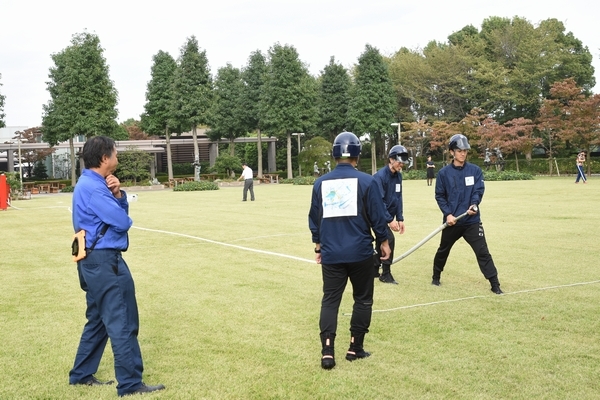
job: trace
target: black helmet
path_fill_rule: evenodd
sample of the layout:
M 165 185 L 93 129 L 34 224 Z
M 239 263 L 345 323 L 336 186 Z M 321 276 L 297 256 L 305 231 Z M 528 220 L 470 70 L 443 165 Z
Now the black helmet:
M 342 132 L 336 136 L 335 140 L 333 145 L 332 154 L 335 159 L 339 158 L 358 157 L 361 152 L 361 143 L 357 136 L 350 132 Z
M 455 134 L 450 138 L 449 145 L 449 150 L 455 150 L 457 149 L 466 150 L 470 149 L 470 146 L 468 140 L 466 136 L 462 134 Z
M 395 145 L 390 149 L 389 153 L 388 158 L 392 158 L 405 164 L 408 163 L 408 154 L 407 150 L 404 146 L 400 145 Z

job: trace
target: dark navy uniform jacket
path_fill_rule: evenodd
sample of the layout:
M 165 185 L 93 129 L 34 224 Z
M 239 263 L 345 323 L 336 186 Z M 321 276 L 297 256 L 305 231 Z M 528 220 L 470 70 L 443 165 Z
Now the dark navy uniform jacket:
M 95 249 L 111 249 L 125 251 L 128 247 L 128 240 L 127 233 L 133 222 L 128 215 L 128 204 L 126 192 L 122 191 L 122 197 L 117 200 L 109 189 L 104 178 L 100 174 L 85 168 L 75 187 L 72 202 L 73 215 L 72 219 L 75 233 L 82 229 L 86 231 L 86 248 L 89 248 L 100 232 L 104 223 L 109 226 L 105 234 L 96 244 Z
M 312 233 L 312 243 L 320 243 L 321 253 L 321 263 L 326 264 L 335 264 L 362 261 L 373 256 L 373 237 L 371 233 L 371 227 L 378 240 L 387 241 L 387 228 L 386 213 L 379 189 L 373 177 L 363 172 L 358 171 L 350 164 L 337 164 L 335 169 L 315 181 L 309 214 L 309 228 Z
M 400 221 L 404 221 L 403 212 L 402 187 L 402 174 L 399 172 L 393 174 L 388 165 L 387 165 L 381 169 L 373 176 L 378 184 L 384 202 L 386 207 L 386 222 L 389 223 L 395 220 Z
M 470 205 L 480 205 L 485 190 L 482 170 L 477 166 L 466 161 L 463 167 L 457 167 L 452 163 L 442 168 L 438 173 L 435 190 L 435 197 L 439 207 L 443 214 L 443 222 L 446 222 L 446 218 L 450 214 L 457 216 L 467 211 Z M 480 223 L 480 211 L 476 214 L 471 216 L 468 215 L 458 221 L 456 225 L 466 225 Z

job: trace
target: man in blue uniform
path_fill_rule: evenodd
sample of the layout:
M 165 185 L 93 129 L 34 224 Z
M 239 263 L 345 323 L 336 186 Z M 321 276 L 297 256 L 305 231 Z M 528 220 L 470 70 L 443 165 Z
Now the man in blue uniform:
M 435 197 L 439 207 L 443 214 L 444 222 L 448 222 L 448 227 L 442 231 L 440 244 L 433 261 L 433 269 L 432 284 L 439 287 L 441 273 L 444 268 L 451 249 L 455 242 L 462 237 L 472 248 L 476 256 L 479 267 L 485 278 L 489 280 L 492 292 L 502 294 L 497 271 L 487 245 L 483 227 L 480 218 L 479 207 L 485 190 L 482 170 L 477 166 L 466 161 L 468 151 L 470 147 L 467 137 L 461 134 L 456 134 L 451 137 L 449 144 L 449 150 L 454 160 L 439 171 L 436 182 Z M 456 222 L 456 217 L 468 210 L 468 215 Z
M 394 231 L 403 234 L 405 230 L 403 212 L 402 187 L 402 176 L 401 172 L 404 165 L 408 163 L 408 153 L 405 147 L 401 145 L 395 145 L 390 150 L 388 155 L 389 163 L 377 172 L 374 177 L 379 186 L 386 209 L 387 237 L 390 249 L 390 256 L 387 260 L 381 261 L 378 256 L 381 243 L 377 239 L 376 244 L 377 252 L 374 257 L 375 263 L 375 277 L 378 277 L 381 282 L 393 284 L 397 284 L 391 273 L 391 265 L 394 255 L 395 242 Z M 379 272 L 380 264 L 382 267 L 382 272 L 380 276 Z
M 338 311 L 344 290 L 349 278 L 352 285 L 354 302 L 350 325 L 351 341 L 345 359 L 352 361 L 370 356 L 363 348 L 364 337 L 369 329 L 372 312 L 374 281 L 373 283 L 373 240 L 371 228 L 381 243 L 381 259 L 388 259 L 390 251 L 387 239 L 387 226 L 385 216 L 385 209 L 377 184 L 371 175 L 355 170 L 361 150 L 361 143 L 354 133 L 342 132 L 335 138 L 332 152 L 337 164 L 334 170 L 318 178 L 314 183 L 309 218 L 309 226 L 315 246 L 316 262 L 322 266 L 323 292 L 319 325 L 322 348 L 321 367 L 328 370 L 335 366 L 334 345 L 336 335 Z
M 115 142 L 108 137 L 97 136 L 89 139 L 83 147 L 83 158 L 85 167 L 74 191 L 72 204 L 73 214 L 72 218 L 75 233 L 84 229 L 87 257 L 77 262 L 80 285 L 86 294 L 87 308 L 86 312 L 87 322 L 84 327 L 73 367 L 69 374 L 69 382 L 73 385 L 80 384 L 92 386 L 110 384 L 114 381 L 102 382 L 95 377 L 108 338 L 110 338 L 113 352 L 118 396 L 146 393 L 164 389 L 164 385 L 148 386 L 142 382 L 143 362 L 137 338 L 139 323 L 134 283 L 128 267 L 120 254 L 128 248 L 128 231 L 133 222 L 128 215 L 128 205 L 126 193 L 120 189 L 120 182 L 113 174 L 118 164 Z

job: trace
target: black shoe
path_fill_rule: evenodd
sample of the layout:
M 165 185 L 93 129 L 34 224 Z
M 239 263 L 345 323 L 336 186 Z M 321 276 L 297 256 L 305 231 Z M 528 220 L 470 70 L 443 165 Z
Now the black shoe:
M 79 385 L 96 386 L 110 385 L 114 385 L 114 380 L 110 380 L 105 382 L 103 382 L 99 380 L 94 376 L 92 376 L 92 378 L 85 382 L 80 382 L 75 385 Z
M 321 361 L 321 367 L 324 369 L 328 370 L 334 368 L 336 364 L 335 361 L 334 356 L 332 355 L 323 355 Z
M 352 361 L 369 357 L 371 353 L 361 350 L 356 351 L 348 350 L 348 351 L 346 355 L 346 360 L 351 361 Z
M 494 293 L 498 295 L 502 295 L 504 292 L 500 289 L 499 285 L 498 287 L 493 287 L 492 286 L 491 291 Z
M 120 397 L 132 395 L 139 394 L 149 393 L 165 389 L 165 386 L 161 384 L 154 386 L 149 386 L 143 383 L 142 384 L 137 390 L 126 394 Z
M 379 277 L 379 280 L 382 282 L 392 284 L 398 284 L 394 279 L 391 273 L 385 273 Z
M 436 286 L 440 286 L 441 285 L 440 280 L 440 278 L 438 278 L 434 277 L 431 284 Z

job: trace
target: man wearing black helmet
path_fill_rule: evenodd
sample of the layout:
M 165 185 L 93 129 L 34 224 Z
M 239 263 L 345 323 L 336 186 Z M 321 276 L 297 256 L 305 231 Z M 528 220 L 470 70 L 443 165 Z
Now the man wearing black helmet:
M 440 244 L 433 261 L 433 268 L 432 285 L 439 286 L 441 273 L 444 268 L 451 249 L 455 242 L 462 237 L 472 248 L 476 256 L 481 272 L 490 281 L 492 293 L 502 294 L 496 268 L 486 242 L 484 231 L 480 218 L 479 207 L 485 190 L 482 170 L 477 166 L 466 161 L 468 151 L 470 147 L 467 137 L 461 134 L 451 136 L 448 149 L 453 157 L 452 163 L 444 167 L 439 171 L 436 182 L 435 197 L 439 207 L 443 214 L 444 222 L 448 222 L 448 227 L 442 231 Z M 456 222 L 456 216 L 468 211 L 467 216 Z
M 401 145 L 395 145 L 390 149 L 388 157 L 389 163 L 378 171 L 374 176 L 380 190 L 383 201 L 386 207 L 387 237 L 391 252 L 390 257 L 386 260 L 380 261 L 379 256 L 381 243 L 377 240 L 376 245 L 377 252 L 374 257 L 375 265 L 375 277 L 378 277 L 381 282 L 393 284 L 398 284 L 391 273 L 391 266 L 394 253 L 395 241 L 394 232 L 404 233 L 405 228 L 404 224 L 402 192 L 402 176 L 401 172 L 404 164 L 408 163 L 408 153 L 405 147 Z M 379 266 L 383 266 L 381 276 L 379 273 Z
M 364 336 L 369 330 L 372 312 L 374 281 L 373 283 L 373 240 L 371 229 L 375 233 L 376 239 L 381 242 L 381 259 L 388 259 L 390 251 L 387 239 L 387 226 L 385 216 L 385 209 L 377 184 L 371 175 L 355 170 L 361 150 L 361 143 L 354 133 L 342 132 L 335 138 L 332 152 L 337 164 L 334 170 L 316 179 L 313 188 L 309 218 L 309 226 L 315 246 L 316 262 L 322 266 L 323 292 L 319 324 L 322 349 L 321 367 L 325 369 L 331 369 L 335 366 L 334 349 L 339 308 L 344 290 L 349 279 L 352 285 L 354 302 L 352 316 L 350 322 L 350 346 L 346 354 L 346 360 L 351 361 L 368 357 L 370 354 L 363 349 Z

